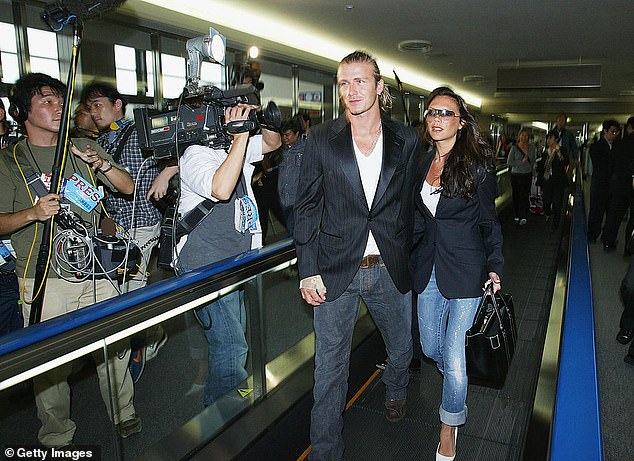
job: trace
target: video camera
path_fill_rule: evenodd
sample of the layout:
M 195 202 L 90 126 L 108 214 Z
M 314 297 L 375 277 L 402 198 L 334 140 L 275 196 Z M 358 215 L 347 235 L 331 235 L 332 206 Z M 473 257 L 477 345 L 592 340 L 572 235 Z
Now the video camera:
M 180 156 L 189 145 L 203 145 L 219 149 L 229 149 L 232 139 L 232 135 L 251 131 L 259 127 L 275 130 L 279 129 L 281 122 L 281 114 L 276 104 L 270 101 L 264 109 L 250 112 L 248 120 L 224 123 L 224 109 L 242 103 L 258 105 L 260 100 L 254 85 L 240 85 L 234 88 L 223 90 L 213 86 L 198 87 L 195 96 L 186 96 L 183 103 L 178 109 L 165 112 L 154 112 L 144 108 L 134 109 L 134 116 L 141 150 L 146 155 L 151 155 L 158 159 Z
M 249 132 L 259 127 L 276 130 L 281 127 L 281 114 L 276 104 L 271 101 L 264 110 L 250 112 L 248 120 L 224 123 L 224 109 L 242 103 L 260 106 L 258 79 L 251 78 L 256 85 L 242 84 L 227 90 L 222 90 L 214 86 L 199 86 L 201 69 L 201 63 L 204 58 L 221 65 L 225 64 L 226 38 L 210 27 L 209 35 L 188 40 L 186 45 L 188 54 L 187 72 L 188 76 L 183 93 L 182 102 L 176 110 L 164 112 L 151 111 L 144 108 L 133 110 L 141 150 L 146 155 L 151 155 L 158 159 L 180 156 L 189 145 L 203 145 L 218 149 L 229 149 L 233 134 Z

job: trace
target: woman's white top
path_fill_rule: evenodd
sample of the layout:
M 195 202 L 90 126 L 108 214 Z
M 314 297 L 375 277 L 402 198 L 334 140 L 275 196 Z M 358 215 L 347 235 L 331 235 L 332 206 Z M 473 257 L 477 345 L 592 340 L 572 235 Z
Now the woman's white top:
M 441 187 L 435 187 L 431 185 L 425 180 L 422 187 L 421 192 L 421 196 L 422 200 L 425 205 L 429 210 L 433 216 L 435 216 L 438 203 L 441 195 L 440 191 Z

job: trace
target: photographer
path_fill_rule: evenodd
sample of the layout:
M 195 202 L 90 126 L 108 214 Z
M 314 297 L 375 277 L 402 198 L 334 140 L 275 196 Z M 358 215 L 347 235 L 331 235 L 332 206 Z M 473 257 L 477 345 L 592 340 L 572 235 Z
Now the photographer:
M 133 121 L 125 118 L 127 102 L 115 87 L 105 83 L 93 82 L 83 90 L 82 101 L 99 131 L 97 142 L 120 164 L 130 173 L 135 183 L 135 195 L 128 195 L 115 192 L 106 194 L 105 207 L 111 222 L 110 227 L 122 228 L 141 250 L 141 258 L 136 270 L 124 275 L 124 281 L 119 288 L 125 293 L 147 286 L 147 269 L 153 248 L 157 245 L 159 236 L 161 215 L 158 209 L 150 199 L 150 190 L 154 180 L 159 174 L 159 169 L 154 158 L 145 159 L 140 150 L 137 130 Z M 132 341 L 134 348 L 130 365 L 133 381 L 138 383 L 146 363 L 157 356 L 159 349 L 167 342 L 167 335 L 160 324 L 146 330 L 144 334 Z M 101 225 L 105 232 L 107 226 Z M 107 232 L 114 233 L 114 228 Z
M 153 181 L 159 173 L 159 169 L 154 159 L 144 159 L 139 146 L 137 130 L 133 121 L 125 118 L 127 102 L 115 87 L 104 83 L 94 82 L 86 87 L 82 94 L 82 99 L 99 131 L 98 143 L 120 164 L 130 173 L 136 185 L 136 192 L 134 196 L 113 192 L 106 195 L 106 210 L 114 222 L 128 233 L 141 249 L 142 257 L 138 272 L 132 276 L 128 276 L 129 280 L 122 287 L 123 293 L 144 287 L 147 283 L 146 270 L 152 250 L 158 241 L 161 215 L 158 209 L 147 197 Z
M 34 287 L 37 256 L 31 253 L 31 248 L 39 248 L 42 238 L 42 223 L 60 213 L 61 195 L 53 193 L 39 194 L 25 180 L 32 175 L 45 180 L 52 170 L 63 110 L 64 96 L 67 90 L 63 83 L 45 74 L 33 73 L 18 79 L 11 95 L 9 113 L 22 126 L 26 139 L 20 141 L 9 151 L 0 151 L 0 235 L 10 235 L 17 256 L 16 270 L 22 290 L 25 319 L 29 319 L 30 303 L 41 287 Z M 109 188 L 130 194 L 135 187 L 129 174 L 115 164 L 111 157 L 97 145 L 85 139 L 73 139 L 70 144 L 70 152 L 60 176 L 70 179 L 66 186 L 64 197 L 72 213 L 84 229 L 91 228 L 92 216 L 99 208 L 97 202 L 91 213 L 78 205 L 82 199 L 73 202 L 70 183 L 81 182 L 83 189 L 90 188 L 92 197 L 97 196 L 97 179 Z M 33 384 L 38 416 L 43 424 L 38 433 L 39 442 L 46 447 L 59 447 L 72 445 L 76 426 L 70 418 L 70 391 L 67 379 L 72 370 L 72 361 L 34 377 Z M 127 366 L 130 355 L 129 345 L 122 341 L 110 347 L 106 362 L 102 350 L 94 353 L 101 392 L 107 407 L 122 437 L 127 437 L 141 431 L 141 419 L 136 415 L 133 403 L 134 388 Z M 42 320 L 47 320 L 115 296 L 117 291 L 108 279 L 74 281 L 59 277 L 49 266 L 47 284 L 42 307 Z M 56 225 L 53 230 L 55 237 L 62 232 Z M 111 390 L 114 395 L 110 401 Z
M 176 270 L 181 271 L 192 270 L 241 253 L 262 246 L 262 235 L 254 196 L 250 181 L 254 168 L 252 164 L 263 159 L 263 155 L 276 149 L 281 145 L 280 134 L 263 127 L 262 134 L 249 138 L 249 133 L 234 134 L 230 148 L 226 151 L 198 145 L 188 147 L 180 160 L 180 172 L 181 192 L 179 210 L 182 217 L 207 198 L 214 202 L 213 210 L 203 218 L 188 235 L 182 237 L 177 247 Z M 245 368 L 248 346 L 245 336 L 246 326 L 246 313 L 243 290 L 237 290 L 199 309 L 195 314 L 203 327 L 208 346 L 208 375 L 205 386 L 203 402 L 206 407 L 234 388 L 248 376 Z M 257 107 L 246 104 L 239 104 L 225 108 L 224 115 L 225 124 L 247 120 L 250 112 Z

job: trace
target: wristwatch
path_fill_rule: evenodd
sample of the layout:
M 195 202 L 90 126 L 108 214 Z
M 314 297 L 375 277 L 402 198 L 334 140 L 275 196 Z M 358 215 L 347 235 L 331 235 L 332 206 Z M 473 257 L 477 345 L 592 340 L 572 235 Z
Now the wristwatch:
M 103 174 L 107 173 L 109 171 L 113 168 L 113 166 L 109 160 L 105 159 L 102 161 L 102 165 L 96 170 L 99 171 Z M 105 163 L 107 165 L 105 169 L 103 168 L 104 166 Z

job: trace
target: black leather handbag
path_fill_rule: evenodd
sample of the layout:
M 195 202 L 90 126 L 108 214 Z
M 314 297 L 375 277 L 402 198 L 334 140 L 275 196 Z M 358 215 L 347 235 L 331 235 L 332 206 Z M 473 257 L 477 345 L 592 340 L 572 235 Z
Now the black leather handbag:
M 494 296 L 490 287 L 483 296 L 474 319 L 473 326 L 466 332 L 466 360 L 467 372 L 470 382 L 500 389 L 504 383 L 514 352 L 517 334 L 512 298 L 510 294 L 497 292 Z

